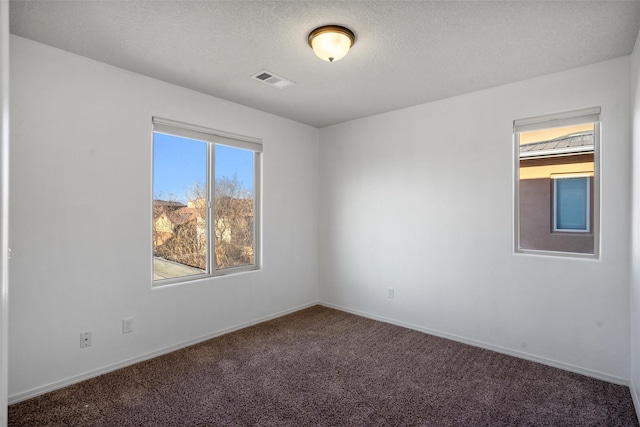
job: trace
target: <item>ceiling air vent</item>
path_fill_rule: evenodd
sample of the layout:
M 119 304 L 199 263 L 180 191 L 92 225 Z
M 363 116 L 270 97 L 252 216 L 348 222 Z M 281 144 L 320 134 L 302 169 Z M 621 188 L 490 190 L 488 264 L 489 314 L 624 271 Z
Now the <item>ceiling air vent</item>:
M 295 83 L 280 76 L 275 75 L 275 74 L 265 70 L 264 70 L 252 76 L 252 78 L 256 79 L 264 83 L 277 88 L 282 89 L 288 86 L 294 85 Z

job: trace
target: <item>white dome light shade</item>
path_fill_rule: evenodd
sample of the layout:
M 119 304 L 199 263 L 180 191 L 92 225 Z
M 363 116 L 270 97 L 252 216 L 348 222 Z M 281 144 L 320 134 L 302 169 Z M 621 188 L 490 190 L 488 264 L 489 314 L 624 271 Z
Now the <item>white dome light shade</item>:
M 344 57 L 348 52 L 355 40 L 355 36 L 353 32 L 345 27 L 331 25 L 317 28 L 312 31 L 308 37 L 308 41 L 314 52 L 320 59 L 330 62 L 336 61 Z

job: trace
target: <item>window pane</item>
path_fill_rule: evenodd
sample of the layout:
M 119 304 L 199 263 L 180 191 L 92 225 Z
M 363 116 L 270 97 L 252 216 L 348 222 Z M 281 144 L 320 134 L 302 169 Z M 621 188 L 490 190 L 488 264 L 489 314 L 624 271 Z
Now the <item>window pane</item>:
M 182 277 L 206 273 L 207 247 L 207 143 L 200 141 L 154 132 L 153 153 L 153 224 L 154 280 Z
M 589 227 L 588 220 L 588 212 L 589 192 L 588 178 L 587 177 L 577 178 L 555 179 L 556 212 L 555 219 L 556 220 L 555 229 L 560 230 L 588 231 Z
M 215 224 L 214 228 L 215 246 L 215 269 L 221 269 L 254 264 L 254 152 L 249 150 L 215 144 L 215 161 L 214 208 Z
M 593 181 L 595 170 L 595 161 L 596 127 L 593 122 L 580 125 L 546 128 L 517 133 L 519 178 L 518 183 L 518 249 L 587 254 L 595 254 L 595 240 L 589 224 L 593 211 Z

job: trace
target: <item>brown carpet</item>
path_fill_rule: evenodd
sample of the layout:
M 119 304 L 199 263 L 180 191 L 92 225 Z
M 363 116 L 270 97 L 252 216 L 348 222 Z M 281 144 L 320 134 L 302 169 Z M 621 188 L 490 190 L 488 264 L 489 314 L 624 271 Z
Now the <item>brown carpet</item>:
M 9 426 L 411 426 L 638 426 L 628 388 L 523 360 L 319 306 L 316 306 L 64 388 L 9 407 Z

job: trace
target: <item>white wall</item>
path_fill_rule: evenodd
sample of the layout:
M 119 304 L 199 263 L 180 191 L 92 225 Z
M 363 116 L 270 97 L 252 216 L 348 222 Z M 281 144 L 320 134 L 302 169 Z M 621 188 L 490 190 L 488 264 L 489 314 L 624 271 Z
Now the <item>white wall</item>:
M 324 128 L 320 134 L 320 300 L 337 307 L 402 324 L 621 383 L 629 380 L 629 197 L 630 187 L 629 56 L 603 63 Z M 601 258 L 592 260 L 513 254 L 513 169 L 512 122 L 516 119 L 595 106 L 602 106 L 602 147 Z M 395 287 L 395 299 L 387 299 L 387 287 Z
M 640 415 L 640 289 L 640 35 L 639 33 L 631 59 L 631 89 L 632 99 L 631 103 L 632 115 L 632 168 L 633 172 L 632 179 L 632 207 L 631 211 L 632 221 L 631 246 L 631 286 L 630 290 L 631 310 L 631 391 L 636 407 L 636 412 Z
M 163 350 L 317 302 L 317 226 L 318 130 L 304 125 L 99 63 L 14 36 L 11 37 L 11 136 L 12 140 L 11 197 L 11 282 L 9 399 L 16 401 Z M 263 139 L 263 270 L 155 289 L 151 288 L 151 120 L 152 115 Z M 79 332 L 93 331 L 93 347 L 79 349 Z M 134 333 L 121 335 L 121 318 L 134 317 Z M 263 85 L 255 89 L 271 90 Z

